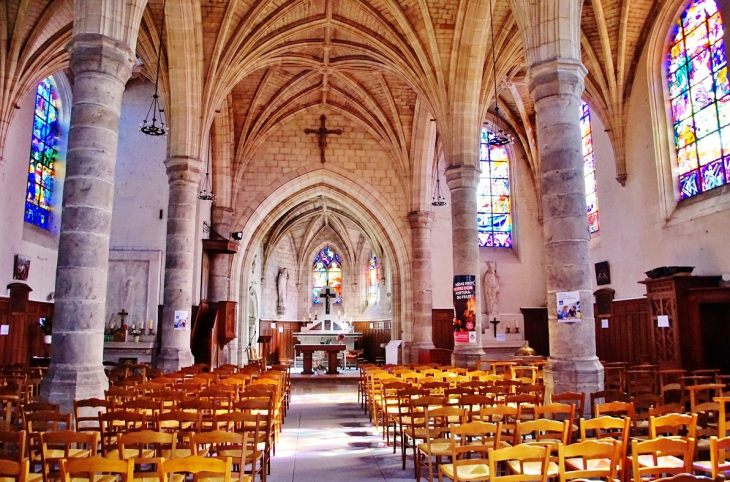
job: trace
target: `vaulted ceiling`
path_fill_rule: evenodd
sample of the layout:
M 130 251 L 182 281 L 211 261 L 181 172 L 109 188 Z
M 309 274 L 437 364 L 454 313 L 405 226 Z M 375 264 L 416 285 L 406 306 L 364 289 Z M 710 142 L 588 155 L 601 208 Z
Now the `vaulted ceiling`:
M 182 46 L 168 44 L 162 59 L 163 96 L 170 90 L 166 66 L 172 55 L 191 55 L 200 64 L 203 129 L 209 129 L 222 105 L 230 105 L 233 120 L 235 169 L 243 169 L 252 153 L 280 123 L 308 109 L 325 107 L 339 111 L 365 127 L 389 151 L 404 176 L 409 172 L 414 107 L 418 97 L 438 123 L 447 115 L 448 101 L 460 73 L 457 69 L 455 52 L 462 43 L 461 30 L 477 1 L 457 0 L 168 0 L 168 20 L 179 14 L 177 4 L 192 3 L 196 18 L 194 37 L 198 52 L 184 51 Z M 625 179 L 624 147 L 626 106 L 641 49 L 661 0 L 585 0 L 582 12 L 582 58 L 588 70 L 585 98 L 606 126 L 614 148 L 619 181 Z M 69 65 L 63 46 L 70 38 L 73 9 L 73 0 L 7 0 L 0 3 L 0 32 L 2 99 L 0 107 L 0 142 L 4 142 L 5 132 L 16 103 L 42 77 Z M 533 105 L 525 82 L 526 70 L 521 36 L 509 0 L 493 0 L 494 32 L 500 117 L 513 129 L 528 155 L 533 172 L 539 168 Z M 149 0 L 141 23 L 137 52 L 144 64 L 143 73 L 152 79 L 155 68 L 163 0 Z M 491 37 L 488 25 L 483 31 L 488 53 L 483 66 L 480 108 L 486 118 L 493 112 Z

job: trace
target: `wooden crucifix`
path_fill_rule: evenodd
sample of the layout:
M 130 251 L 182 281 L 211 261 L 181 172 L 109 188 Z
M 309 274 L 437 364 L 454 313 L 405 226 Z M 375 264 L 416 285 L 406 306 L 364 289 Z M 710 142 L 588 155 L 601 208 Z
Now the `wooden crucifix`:
M 119 316 L 120 322 L 120 326 L 123 326 L 125 323 L 125 318 L 130 314 L 123 308 L 117 315 Z
M 334 292 L 328 287 L 324 290 L 324 292 L 320 294 L 320 298 L 324 298 L 325 302 L 325 314 L 330 314 L 330 299 L 332 298 L 336 298 L 337 294 Z
M 497 325 L 501 322 L 495 318 L 491 321 L 489 323 L 493 324 L 494 334 L 495 339 L 497 335 Z
M 324 165 L 326 159 L 325 158 L 325 152 L 327 145 L 327 135 L 342 135 L 342 129 L 327 129 L 325 125 L 326 121 L 326 117 L 323 113 L 320 118 L 321 124 L 320 129 L 305 129 L 305 134 L 316 134 L 318 138 L 318 145 L 320 149 L 321 161 Z M 329 314 L 329 311 L 326 313 Z

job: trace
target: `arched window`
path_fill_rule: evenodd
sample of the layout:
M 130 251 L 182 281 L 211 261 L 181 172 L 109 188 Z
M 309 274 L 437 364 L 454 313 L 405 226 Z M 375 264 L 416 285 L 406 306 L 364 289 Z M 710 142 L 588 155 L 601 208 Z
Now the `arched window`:
M 36 94 L 28 178 L 24 218 L 26 222 L 40 227 L 44 229 L 50 229 L 51 200 L 53 195 L 54 165 L 57 155 L 58 115 L 60 107 L 58 94 L 50 77 L 38 83 Z
M 322 304 L 324 299 L 319 296 L 328 286 L 336 292 L 337 296 L 334 302 L 341 303 L 341 278 L 342 274 L 340 257 L 330 247 L 326 247 L 315 256 L 313 267 L 313 304 Z
M 510 193 L 509 162 L 507 151 L 504 146 L 489 146 L 489 139 L 494 136 L 489 129 L 483 127 L 480 139 L 480 167 L 481 171 L 479 184 L 477 190 L 477 214 L 479 247 L 512 247 L 512 227 Z
M 600 227 L 596 186 L 595 160 L 594 153 L 592 135 L 592 129 L 589 105 L 583 101 L 581 104 L 581 116 L 580 120 L 583 149 L 585 186 L 588 218 L 589 224 L 589 231 L 593 233 L 597 232 Z
M 730 87 L 728 83 L 722 21 L 714 0 L 692 0 L 672 28 L 669 53 L 667 59 L 667 69 L 677 161 L 678 186 L 681 200 L 723 185 L 727 182 L 730 168 Z
M 379 265 L 378 261 L 377 256 L 373 253 L 370 259 L 368 273 L 368 303 L 373 303 L 378 301 L 378 287 L 380 279 L 379 276 Z

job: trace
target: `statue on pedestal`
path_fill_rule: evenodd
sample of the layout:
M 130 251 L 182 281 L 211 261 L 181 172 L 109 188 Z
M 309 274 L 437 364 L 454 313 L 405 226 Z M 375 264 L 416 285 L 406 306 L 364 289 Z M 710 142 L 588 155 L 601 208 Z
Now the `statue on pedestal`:
M 281 268 L 277 276 L 277 289 L 278 293 L 277 310 L 277 314 L 282 315 L 286 312 L 287 290 L 289 277 L 288 268 Z

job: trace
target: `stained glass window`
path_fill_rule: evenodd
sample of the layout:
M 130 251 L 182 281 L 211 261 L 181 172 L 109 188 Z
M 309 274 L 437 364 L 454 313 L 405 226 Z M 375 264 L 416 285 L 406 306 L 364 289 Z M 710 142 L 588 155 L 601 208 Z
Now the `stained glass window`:
M 595 161 L 592 134 L 592 129 L 589 105 L 583 101 L 581 104 L 581 116 L 580 120 L 581 128 L 583 150 L 584 166 L 584 171 L 586 198 L 589 227 L 590 232 L 594 233 L 598 231 L 600 226 L 596 185 Z
M 28 223 L 36 225 L 44 229 L 49 229 L 54 173 L 54 165 L 56 157 L 58 126 L 58 111 L 60 106 L 57 92 L 53 86 L 50 78 L 46 78 L 37 85 L 31 145 L 24 219 Z
M 677 160 L 677 165 L 680 199 L 684 199 L 723 185 L 730 181 L 730 86 L 728 82 L 726 56 L 724 44 L 722 20 L 714 0 L 693 0 L 684 11 L 671 30 L 670 49 L 667 58 L 668 86 L 670 95 Z
M 313 266 L 313 304 L 322 304 L 324 299 L 319 296 L 328 286 L 336 292 L 337 296 L 333 303 L 341 303 L 341 278 L 342 274 L 341 267 L 341 261 L 339 255 L 333 251 L 330 247 L 326 247 L 315 256 Z
M 378 296 L 379 274 L 379 266 L 377 256 L 373 253 L 370 259 L 368 273 L 368 300 L 370 303 L 377 302 Z
M 481 173 L 477 191 L 477 214 L 479 247 L 512 247 L 512 231 L 509 170 L 509 161 L 507 150 L 502 146 L 488 146 L 488 139 L 494 134 L 484 126 L 480 138 L 480 165 Z

